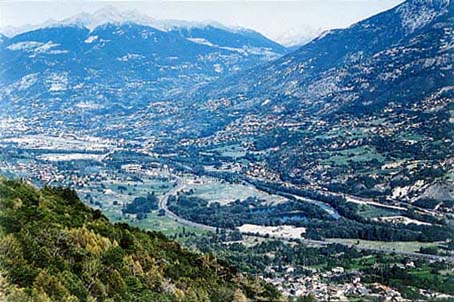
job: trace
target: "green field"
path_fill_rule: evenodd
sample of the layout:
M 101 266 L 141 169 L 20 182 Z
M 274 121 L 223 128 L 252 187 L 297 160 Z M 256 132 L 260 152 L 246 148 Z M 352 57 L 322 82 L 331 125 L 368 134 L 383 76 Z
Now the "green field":
M 387 209 L 373 206 L 364 204 L 360 204 L 362 205 L 358 205 L 358 210 L 357 214 L 363 217 L 368 218 L 383 217 L 400 215 L 401 213 L 400 211 Z
M 82 188 L 78 191 L 81 198 L 88 203 L 87 195 L 88 196 L 102 205 L 102 211 L 112 222 L 123 222 L 140 228 L 146 230 L 160 231 L 168 235 L 183 232 L 183 227 L 186 232 L 192 232 L 200 234 L 206 232 L 196 228 L 187 227 L 165 216 L 159 216 L 157 211 L 150 212 L 145 219 L 139 220 L 132 216 L 123 216 L 121 211 L 123 204 L 132 202 L 133 198 L 146 196 L 150 192 L 154 192 L 158 197 L 170 191 L 174 184 L 171 180 L 167 181 L 162 179 L 149 177 L 149 178 L 142 177 L 140 181 L 136 181 L 118 178 L 114 179 L 109 178 L 100 183 L 93 184 L 92 186 Z
M 233 145 L 228 145 L 220 147 L 213 149 L 209 150 L 212 152 L 216 152 L 223 156 L 234 158 L 244 157 L 246 154 L 246 150 L 239 144 L 231 144 Z
M 339 151 L 333 152 L 329 152 L 330 157 L 321 161 L 321 164 L 326 165 L 335 165 L 339 166 L 344 165 L 348 165 L 348 161 L 359 162 L 367 162 L 375 159 L 383 163 L 385 159 L 383 155 L 377 152 L 374 147 L 366 146 L 362 146 L 360 147 L 347 149 Z
M 276 195 L 272 195 L 262 191 L 257 190 L 255 187 L 248 185 L 228 183 L 207 177 L 187 177 L 185 180 L 186 186 L 186 190 L 194 190 L 194 196 L 213 202 L 218 202 L 221 204 L 226 204 L 234 201 L 238 199 L 243 200 L 249 197 L 257 197 L 258 199 L 262 199 L 268 202 L 281 202 L 286 200 L 286 199 Z
M 90 198 L 95 201 L 97 201 L 102 204 L 103 210 L 112 211 L 111 207 L 118 208 L 118 212 L 120 211 L 122 204 L 129 203 L 136 197 L 141 197 L 145 196 L 149 193 L 153 192 L 158 196 L 170 191 L 173 185 L 173 181 L 165 181 L 160 179 L 148 178 L 142 178 L 141 181 L 134 181 L 126 179 L 107 179 L 99 183 L 93 183 L 92 185 L 81 188 L 77 190 L 81 199 L 87 203 L 89 202 Z M 119 205 L 114 207 L 114 201 Z
M 421 247 L 427 247 L 438 246 L 438 243 L 428 242 L 430 243 L 422 242 L 417 242 L 413 241 L 407 242 L 395 242 L 373 241 L 365 240 L 349 239 L 331 238 L 325 240 L 329 242 L 353 245 L 360 247 L 379 249 L 385 249 L 404 252 L 418 252 Z
M 334 139 L 340 137 L 348 139 L 357 139 L 364 138 L 370 136 L 370 128 L 368 127 L 356 127 L 358 128 L 350 129 L 333 129 L 323 134 L 318 135 L 314 138 L 319 139 Z
M 185 226 L 171 219 L 166 216 L 159 216 L 158 211 L 154 211 L 146 215 L 149 217 L 141 220 L 138 220 L 134 218 L 122 217 L 117 217 L 112 219 L 113 221 L 118 222 L 124 222 L 144 230 L 159 231 L 167 235 L 172 235 L 184 232 L 190 232 L 198 234 L 207 234 L 208 232 L 197 228 Z

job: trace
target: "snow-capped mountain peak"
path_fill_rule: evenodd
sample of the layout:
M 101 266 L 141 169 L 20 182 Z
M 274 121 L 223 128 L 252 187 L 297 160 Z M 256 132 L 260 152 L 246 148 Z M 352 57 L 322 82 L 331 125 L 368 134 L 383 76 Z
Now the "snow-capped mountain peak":
M 92 30 L 97 27 L 103 24 L 109 23 L 113 24 L 132 23 L 137 23 L 137 24 L 153 26 L 156 22 L 156 20 L 152 18 L 138 12 L 139 11 L 133 10 L 121 11 L 111 6 L 108 6 L 96 11 L 93 13 L 88 13 L 84 12 L 73 17 L 58 22 L 59 24 L 70 25 L 80 25 Z
M 107 6 L 93 12 L 83 12 L 71 17 L 61 20 L 54 20 L 52 19 L 40 24 L 31 24 L 19 27 L 2 27 L 2 33 L 10 37 L 26 32 L 47 27 L 74 26 L 84 27 L 91 30 L 101 25 L 108 24 L 112 24 L 119 25 L 127 23 L 131 23 L 148 26 L 155 28 L 162 31 L 171 31 L 182 28 L 187 29 L 204 28 L 211 27 L 220 29 L 234 33 L 255 33 L 255 31 L 236 26 L 227 26 L 215 21 L 210 20 L 202 21 L 194 21 L 167 19 L 159 20 L 151 17 L 136 10 L 120 10 L 112 6 Z

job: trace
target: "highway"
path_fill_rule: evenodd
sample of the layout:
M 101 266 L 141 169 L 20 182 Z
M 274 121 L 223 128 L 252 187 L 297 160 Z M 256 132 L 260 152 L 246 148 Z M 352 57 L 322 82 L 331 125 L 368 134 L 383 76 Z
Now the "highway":
M 171 219 L 181 224 L 189 227 L 193 227 L 201 229 L 212 232 L 216 232 L 216 228 L 211 226 L 206 225 L 190 221 L 178 216 L 174 213 L 168 209 L 168 201 L 169 197 L 173 195 L 177 195 L 177 193 L 185 188 L 185 186 L 180 178 L 177 178 L 176 184 L 174 188 L 159 198 L 159 202 L 158 205 L 160 210 L 164 210 L 166 216 Z

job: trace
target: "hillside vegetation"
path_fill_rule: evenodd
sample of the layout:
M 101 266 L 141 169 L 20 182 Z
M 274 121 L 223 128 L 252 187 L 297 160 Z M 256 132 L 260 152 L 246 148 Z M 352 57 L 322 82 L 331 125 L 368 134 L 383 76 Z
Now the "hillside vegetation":
M 184 249 L 177 243 L 156 232 L 145 232 L 124 224 L 113 224 L 97 210 L 93 210 L 84 205 L 73 190 L 47 187 L 39 190 L 24 182 L 0 179 L 0 301 L 54 301 L 58 302 L 95 301 L 148 301 L 176 301 L 193 302 L 213 301 L 280 301 L 279 294 L 274 288 L 260 281 L 249 279 L 210 255 L 197 254 Z

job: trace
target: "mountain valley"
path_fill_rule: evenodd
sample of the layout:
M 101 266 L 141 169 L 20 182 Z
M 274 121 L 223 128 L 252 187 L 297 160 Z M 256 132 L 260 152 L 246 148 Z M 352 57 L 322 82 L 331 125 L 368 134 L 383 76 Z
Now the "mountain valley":
M 447 301 L 454 298 L 452 262 L 454 258 L 454 2 L 447 0 L 408 0 L 391 9 L 343 29 L 330 30 L 293 51 L 252 30 L 228 28 L 219 24 L 158 23 L 139 19 L 99 23 L 79 17 L 0 40 L 0 174 L 10 178 L 23 178 L 44 190 L 35 194 L 47 194 L 47 187 L 70 187 L 84 203 L 104 213 L 102 219 L 162 233 L 194 251 L 206 253 L 275 285 L 289 299 L 318 299 L 309 301 L 379 301 L 393 297 L 398 301 Z M 273 287 L 266 293 L 276 297 L 258 299 L 245 287 L 240 290 L 246 301 L 279 301 Z M 0 188 L 25 186 L 24 191 L 35 190 L 23 184 L 2 180 Z M 214 287 L 208 290 L 209 301 L 216 301 Z M 228 284 L 229 295 L 236 291 Z M 185 286 L 177 282 L 175 290 Z

